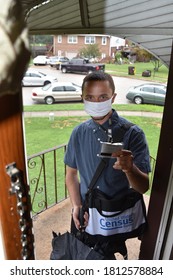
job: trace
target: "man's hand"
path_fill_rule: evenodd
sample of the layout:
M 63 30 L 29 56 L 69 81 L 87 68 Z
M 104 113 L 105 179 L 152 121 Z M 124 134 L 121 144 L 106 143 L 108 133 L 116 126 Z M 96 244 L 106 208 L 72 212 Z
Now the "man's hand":
M 122 151 L 115 153 L 112 154 L 112 156 L 117 158 L 117 161 L 114 163 L 113 168 L 116 169 L 122 170 L 123 172 L 128 173 L 132 171 L 133 167 L 133 156 L 131 151 L 127 150 L 122 150 Z
M 88 213 L 86 212 L 83 213 L 83 224 L 81 224 L 80 219 L 79 217 L 82 206 L 75 206 L 73 209 L 73 218 L 75 225 L 78 230 L 82 230 L 82 228 L 85 228 L 87 226 L 88 222 Z

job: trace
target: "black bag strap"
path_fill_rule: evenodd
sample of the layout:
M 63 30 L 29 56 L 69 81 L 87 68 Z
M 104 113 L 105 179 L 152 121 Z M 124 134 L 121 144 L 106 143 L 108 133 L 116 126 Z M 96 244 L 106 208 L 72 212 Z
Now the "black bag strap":
M 94 187 L 102 172 L 107 164 L 109 160 L 109 158 L 102 158 L 96 170 L 92 179 L 88 188 L 88 191 L 91 191 Z
M 94 187 L 97 181 L 102 173 L 102 172 L 108 163 L 109 162 L 109 158 L 102 158 L 96 170 L 90 183 L 88 188 L 88 192 L 92 190 Z M 122 142 L 123 140 L 123 138 L 126 132 L 130 127 L 134 125 L 133 123 L 129 122 L 128 123 L 120 125 L 119 128 L 116 133 L 114 137 L 113 135 L 113 142 Z

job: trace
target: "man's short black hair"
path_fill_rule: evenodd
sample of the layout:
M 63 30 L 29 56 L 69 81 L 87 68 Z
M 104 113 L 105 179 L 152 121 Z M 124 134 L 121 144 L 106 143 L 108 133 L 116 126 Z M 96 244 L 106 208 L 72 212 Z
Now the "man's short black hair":
M 113 93 L 115 93 L 115 87 L 113 79 L 108 73 L 102 72 L 100 71 L 96 71 L 98 72 L 93 72 L 87 75 L 84 79 L 82 85 L 82 93 L 84 89 L 84 85 L 86 82 L 93 81 L 108 81 L 110 85 L 111 90 L 112 88 Z

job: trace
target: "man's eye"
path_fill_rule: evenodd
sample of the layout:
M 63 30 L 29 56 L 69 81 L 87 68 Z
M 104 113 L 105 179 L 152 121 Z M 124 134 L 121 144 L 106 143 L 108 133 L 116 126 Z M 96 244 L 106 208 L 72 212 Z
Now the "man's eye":
M 94 100 L 93 99 L 93 97 L 91 96 L 87 96 L 85 99 L 85 100 L 90 101 Z
M 109 98 L 106 96 L 102 96 L 98 99 L 103 100 L 107 100 Z

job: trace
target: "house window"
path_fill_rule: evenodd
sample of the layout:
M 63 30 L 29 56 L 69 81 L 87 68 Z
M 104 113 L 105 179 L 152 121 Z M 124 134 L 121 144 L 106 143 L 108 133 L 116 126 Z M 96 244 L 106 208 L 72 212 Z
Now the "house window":
M 102 45 L 107 45 L 107 37 L 102 37 Z
M 62 43 L 62 35 L 58 35 L 57 37 L 57 41 L 58 43 Z
M 71 35 L 69 35 L 68 38 L 68 43 L 75 44 L 79 41 L 78 40 L 77 36 Z
M 85 36 L 85 44 L 95 44 L 95 36 Z

